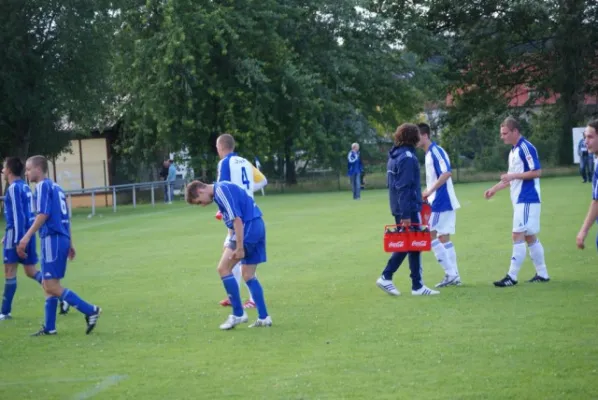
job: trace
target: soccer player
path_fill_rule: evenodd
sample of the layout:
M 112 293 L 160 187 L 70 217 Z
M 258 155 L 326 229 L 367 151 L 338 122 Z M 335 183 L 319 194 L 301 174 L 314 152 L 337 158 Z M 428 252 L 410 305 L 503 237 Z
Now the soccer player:
M 248 317 L 242 306 L 239 287 L 232 273 L 233 267 L 240 261 L 242 265 L 242 274 L 255 302 L 258 313 L 258 319 L 249 327 L 268 327 L 272 325 L 272 321 L 267 311 L 262 287 L 255 274 L 258 264 L 266 262 L 266 232 L 261 211 L 251 196 L 239 186 L 225 181 L 209 185 L 196 180 L 187 185 L 186 199 L 189 204 L 206 206 L 212 202 L 216 203 L 223 216 L 223 221 L 228 229 L 230 238 L 219 262 L 218 271 L 227 294 L 232 304 L 233 312 L 219 328 L 223 330 L 232 329 L 237 325 L 248 321 Z
M 514 117 L 508 117 L 502 123 L 500 129 L 500 135 L 504 143 L 512 146 L 509 158 L 509 166 L 508 173 L 501 175 L 501 181 L 486 191 L 484 195 L 486 199 L 492 198 L 498 191 L 509 188 L 514 211 L 512 233 L 513 249 L 510 267 L 506 276 L 501 280 L 494 282 L 495 287 L 507 287 L 516 285 L 518 281 L 518 275 L 526 256 L 526 242 L 529 249 L 529 253 L 536 270 L 536 275 L 527 282 L 546 282 L 550 280 L 545 262 L 544 249 L 537 236 L 540 231 L 540 220 L 541 204 L 540 185 L 541 167 L 536 148 L 520 134 L 520 123 Z
M 220 158 L 218 165 L 218 182 L 226 181 L 231 182 L 244 189 L 247 194 L 254 199 L 254 192 L 263 189 L 267 184 L 267 180 L 265 176 L 247 160 L 239 156 L 234 152 L 235 148 L 235 141 L 232 135 L 228 134 L 222 134 L 217 138 L 216 145 L 218 154 Z M 233 269 L 233 274 L 238 283 L 240 289 L 242 280 L 241 267 L 240 261 Z M 250 298 L 243 305 L 244 308 L 255 308 L 255 303 L 250 294 Z M 232 306 L 228 298 L 219 302 L 223 306 Z M 227 235 L 224 244 L 224 248 L 226 248 L 231 235 Z M 222 215 L 219 210 L 216 216 L 217 219 L 221 219 Z
M 577 236 L 576 240 L 578 249 L 584 249 L 585 247 L 584 241 L 587 236 L 590 229 L 594 222 L 598 223 L 598 120 L 594 120 L 589 122 L 584 134 L 585 138 L 585 143 L 590 153 L 594 155 L 594 170 L 592 182 L 592 200 L 587 215 Z M 598 250 L 598 236 L 597 234 L 596 244 Z
M 86 334 L 91 333 L 98 321 L 101 311 L 99 307 L 88 303 L 83 300 L 74 292 L 61 286 L 60 280 L 65 276 L 67 261 L 75 258 L 75 250 L 72 243 L 70 220 L 65 195 L 60 186 L 47 178 L 48 168 L 48 160 L 42 156 L 33 156 L 26 161 L 26 174 L 30 182 L 36 183 L 35 200 L 37 214 L 32 225 L 23 236 L 17 247 L 17 253 L 21 258 L 25 258 L 32 239 L 38 230 L 41 243 L 41 263 L 42 285 L 46 295 L 45 308 L 45 319 L 42 328 L 32 336 L 56 335 L 56 309 L 59 300 L 66 302 L 85 315 L 87 325 Z
M 9 185 L 6 191 L 4 209 L 6 225 L 5 235 L 2 239 L 5 271 L 5 282 L 3 298 L 0 314 L 0 320 L 6 320 L 11 319 L 12 303 L 17 287 L 17 267 L 19 263 L 23 265 L 26 275 L 41 284 L 42 279 L 40 271 L 35 268 L 38 261 L 35 236 L 30 242 L 26 251 L 28 256 L 22 259 L 17 255 L 16 246 L 33 222 L 32 199 L 32 193 L 29 187 L 21 178 L 25 167 L 19 158 L 10 157 L 5 160 L 2 173 L 6 178 Z
M 397 224 L 410 229 L 413 223 L 419 223 L 422 203 L 420 177 L 420 169 L 418 160 L 416 156 L 415 149 L 420 140 L 420 134 L 417 126 L 412 124 L 401 124 L 394 135 L 394 147 L 390 150 L 387 166 L 387 181 L 389 192 L 390 208 Z M 390 295 L 397 296 L 401 294 L 392 282 L 393 276 L 408 255 L 412 282 L 412 295 L 420 296 L 429 295 L 439 295 L 438 291 L 433 290 L 424 285 L 422 276 L 421 257 L 421 252 L 413 251 L 409 252 L 396 252 L 392 254 L 381 276 L 376 282 L 377 286 Z
M 444 149 L 431 141 L 429 125 L 422 123 L 418 125 L 421 138 L 418 146 L 425 151 L 426 190 L 422 194 L 423 198 L 429 201 L 432 211 L 430 218 L 430 230 L 432 238 L 432 248 L 437 260 L 445 272 L 444 279 L 434 287 L 456 286 L 461 285 L 460 275 L 458 270 L 456 252 L 453 244 L 450 239 L 450 235 L 455 234 L 456 216 L 456 210 L 460 208 L 453 185 L 450 160 Z

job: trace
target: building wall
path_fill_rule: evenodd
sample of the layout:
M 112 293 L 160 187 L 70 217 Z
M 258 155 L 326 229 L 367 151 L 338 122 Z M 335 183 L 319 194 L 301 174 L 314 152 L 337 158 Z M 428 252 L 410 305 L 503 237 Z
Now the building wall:
M 50 177 L 54 179 L 65 191 L 82 189 L 99 188 L 104 187 L 109 185 L 109 179 L 107 146 L 106 139 L 83 139 L 71 141 L 71 147 L 69 152 L 65 152 L 56 158 L 53 164 L 50 168 Z

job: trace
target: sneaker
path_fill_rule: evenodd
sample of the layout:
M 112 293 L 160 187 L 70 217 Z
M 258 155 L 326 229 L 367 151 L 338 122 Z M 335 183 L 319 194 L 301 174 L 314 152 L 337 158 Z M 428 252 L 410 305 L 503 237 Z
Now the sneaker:
M 377 279 L 376 284 L 377 286 L 388 294 L 394 296 L 398 296 L 401 294 L 400 293 L 391 280 L 387 280 L 382 277 L 382 276 Z
M 258 327 L 271 327 L 272 325 L 272 321 L 270 316 L 265 317 L 267 318 L 261 319 L 258 318 L 254 323 L 249 326 L 249 328 Z
M 419 290 L 412 290 L 412 295 L 417 296 L 424 296 L 437 295 L 441 293 L 439 292 L 431 289 L 426 286 L 422 286 Z
M 225 298 L 225 299 L 219 302 L 220 305 L 224 307 L 230 307 L 231 305 L 230 299 L 229 298 Z
M 96 325 L 102 311 L 103 310 L 99 307 L 95 306 L 95 310 L 94 314 L 85 317 L 85 318 L 87 325 L 86 334 L 90 334 L 92 332 Z
M 63 301 L 61 301 L 59 305 L 59 313 L 60 315 L 64 315 L 68 314 L 69 310 L 70 310 L 70 306 L 67 302 Z
M 455 282 L 459 280 L 459 276 L 457 275 L 452 276 L 448 275 L 445 275 L 443 280 L 439 283 L 434 286 L 438 288 L 455 285 L 456 284 Z
M 532 283 L 542 283 L 549 282 L 550 280 L 550 278 L 544 278 L 536 274 L 533 278 L 527 281 L 527 282 Z
M 56 335 L 58 331 L 54 330 L 50 331 L 46 330 L 44 326 L 42 326 L 40 330 L 37 332 L 32 334 L 31 336 L 34 337 L 50 335 Z
M 255 303 L 251 300 L 247 300 L 243 305 L 243 308 L 246 309 L 251 309 L 256 308 L 256 307 Z
M 0 321 L 4 320 L 8 320 L 12 319 L 12 317 L 10 313 L 8 314 L 0 314 Z
M 229 315 L 227 319 L 224 323 L 220 325 L 220 329 L 223 330 L 229 330 L 242 323 L 246 323 L 248 320 L 247 314 L 246 313 L 242 314 L 244 315 L 239 317 L 234 315 Z
M 495 287 L 506 287 L 513 286 L 517 285 L 518 281 L 514 280 L 507 274 L 502 280 L 498 281 L 497 281 L 493 283 Z

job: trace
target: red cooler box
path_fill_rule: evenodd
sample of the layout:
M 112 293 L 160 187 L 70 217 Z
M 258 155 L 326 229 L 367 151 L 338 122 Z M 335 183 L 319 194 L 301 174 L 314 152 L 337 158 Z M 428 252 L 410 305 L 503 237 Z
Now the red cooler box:
M 386 225 L 384 233 L 384 252 L 391 252 L 427 251 L 431 251 L 431 234 L 425 225 L 425 230 L 421 231 L 420 230 L 416 231 L 411 229 L 407 230 L 399 229 L 403 226 L 395 225 Z M 424 225 L 413 225 L 419 228 Z

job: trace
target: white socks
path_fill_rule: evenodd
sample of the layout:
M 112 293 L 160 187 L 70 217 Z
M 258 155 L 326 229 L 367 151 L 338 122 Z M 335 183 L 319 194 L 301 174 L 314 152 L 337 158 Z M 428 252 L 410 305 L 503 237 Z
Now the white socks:
M 457 276 L 460 276 L 458 268 L 456 252 L 453 243 L 450 241 L 444 244 L 445 248 L 451 263 Z
M 511 263 L 508 274 L 512 280 L 517 281 L 517 277 L 526 256 L 526 245 L 525 241 L 520 241 L 513 243 L 513 251 L 511 261 Z
M 437 238 L 432 241 L 432 249 L 439 263 L 443 268 L 446 275 L 453 276 L 457 275 L 456 269 L 446 248 Z
M 535 240 L 537 241 L 529 246 L 529 253 L 535 267 L 537 275 L 545 279 L 549 278 L 547 271 L 547 268 L 545 262 L 544 254 L 544 250 L 542 245 L 539 240 Z

